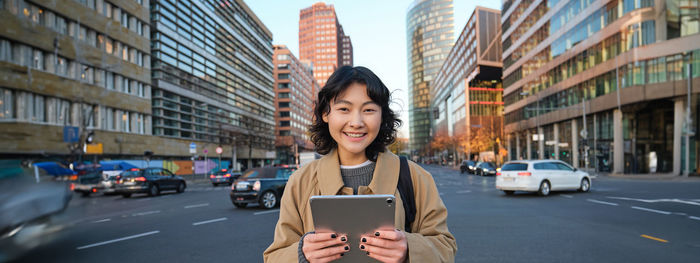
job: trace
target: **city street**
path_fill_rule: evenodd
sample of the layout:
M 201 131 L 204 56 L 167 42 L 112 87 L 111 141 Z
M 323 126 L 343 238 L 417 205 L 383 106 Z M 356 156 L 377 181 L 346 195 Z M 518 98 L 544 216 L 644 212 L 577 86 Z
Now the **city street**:
M 676 181 L 622 179 L 601 176 L 593 180 L 591 191 L 587 193 L 571 192 L 555 192 L 546 198 L 524 192 L 509 196 L 494 188 L 494 178 L 461 174 L 454 170 L 436 166 L 425 166 L 434 175 L 441 195 L 449 210 L 449 228 L 456 237 L 459 245 L 456 262 L 692 262 L 700 258 L 700 183 L 696 178 Z M 207 182 L 191 183 L 183 194 L 165 193 L 155 198 L 138 195 L 126 199 L 119 196 L 95 196 L 84 198 L 76 195 L 60 220 L 70 225 L 55 242 L 29 252 L 19 262 L 249 262 L 261 262 L 263 251 L 272 241 L 278 210 L 264 210 L 257 207 L 237 209 L 230 203 L 226 186 L 213 187 Z

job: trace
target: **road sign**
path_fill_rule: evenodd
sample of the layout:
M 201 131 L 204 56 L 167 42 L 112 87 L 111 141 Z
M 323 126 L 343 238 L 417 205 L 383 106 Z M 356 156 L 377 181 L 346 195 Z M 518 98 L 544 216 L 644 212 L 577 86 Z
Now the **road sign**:
M 74 126 L 64 126 L 63 131 L 63 141 L 69 143 L 77 143 L 79 140 L 79 128 Z
M 579 134 L 582 138 L 586 139 L 588 134 L 586 130 L 582 129 Z
M 203 149 L 203 153 L 206 154 L 208 153 L 208 150 L 207 149 Z
M 190 143 L 189 146 L 189 153 L 192 154 L 196 154 L 196 144 L 194 143 Z
M 103 154 L 103 144 L 101 143 L 98 143 L 94 144 L 86 144 L 85 154 Z
M 221 146 L 218 146 L 216 149 L 216 153 L 220 155 L 221 153 L 222 155 L 223 150 Z

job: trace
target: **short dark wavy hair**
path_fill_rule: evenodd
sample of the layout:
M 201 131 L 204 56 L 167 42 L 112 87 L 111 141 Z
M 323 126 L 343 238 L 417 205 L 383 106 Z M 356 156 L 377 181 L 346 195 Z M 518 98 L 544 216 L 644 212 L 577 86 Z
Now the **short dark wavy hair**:
M 366 157 L 375 162 L 378 154 L 385 151 L 386 147 L 394 142 L 396 137 L 396 133 L 402 122 L 394 112 L 390 109 L 389 105 L 391 101 L 391 93 L 378 77 L 370 69 L 363 67 L 359 67 L 344 66 L 337 69 L 330 77 L 318 94 L 318 97 L 315 103 L 313 124 L 310 126 L 311 140 L 315 146 L 318 153 L 325 155 L 338 146 L 337 143 L 331 136 L 328 123 L 323 121 L 323 115 L 330 112 L 330 103 L 349 86 L 354 83 L 363 84 L 367 87 L 367 94 L 370 99 L 381 107 L 382 113 L 382 119 L 379 132 L 377 136 L 374 140 L 365 150 Z

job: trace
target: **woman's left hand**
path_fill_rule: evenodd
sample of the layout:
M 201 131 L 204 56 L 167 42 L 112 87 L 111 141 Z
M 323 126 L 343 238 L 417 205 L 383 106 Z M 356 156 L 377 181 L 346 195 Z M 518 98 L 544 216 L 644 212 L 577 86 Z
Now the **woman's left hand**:
M 392 262 L 402 263 L 406 261 L 408 253 L 408 247 L 405 234 L 401 231 L 397 230 L 391 231 L 376 231 L 374 235 L 368 236 L 365 235 L 361 236 L 359 248 L 367 253 L 368 256 L 385 263 Z

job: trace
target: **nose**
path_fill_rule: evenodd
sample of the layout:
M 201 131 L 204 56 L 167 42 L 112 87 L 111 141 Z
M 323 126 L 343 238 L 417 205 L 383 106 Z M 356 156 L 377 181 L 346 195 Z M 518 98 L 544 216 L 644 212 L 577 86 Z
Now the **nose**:
M 353 113 L 351 118 L 349 124 L 350 127 L 356 129 L 364 127 L 364 123 L 363 118 L 361 112 L 358 111 Z

